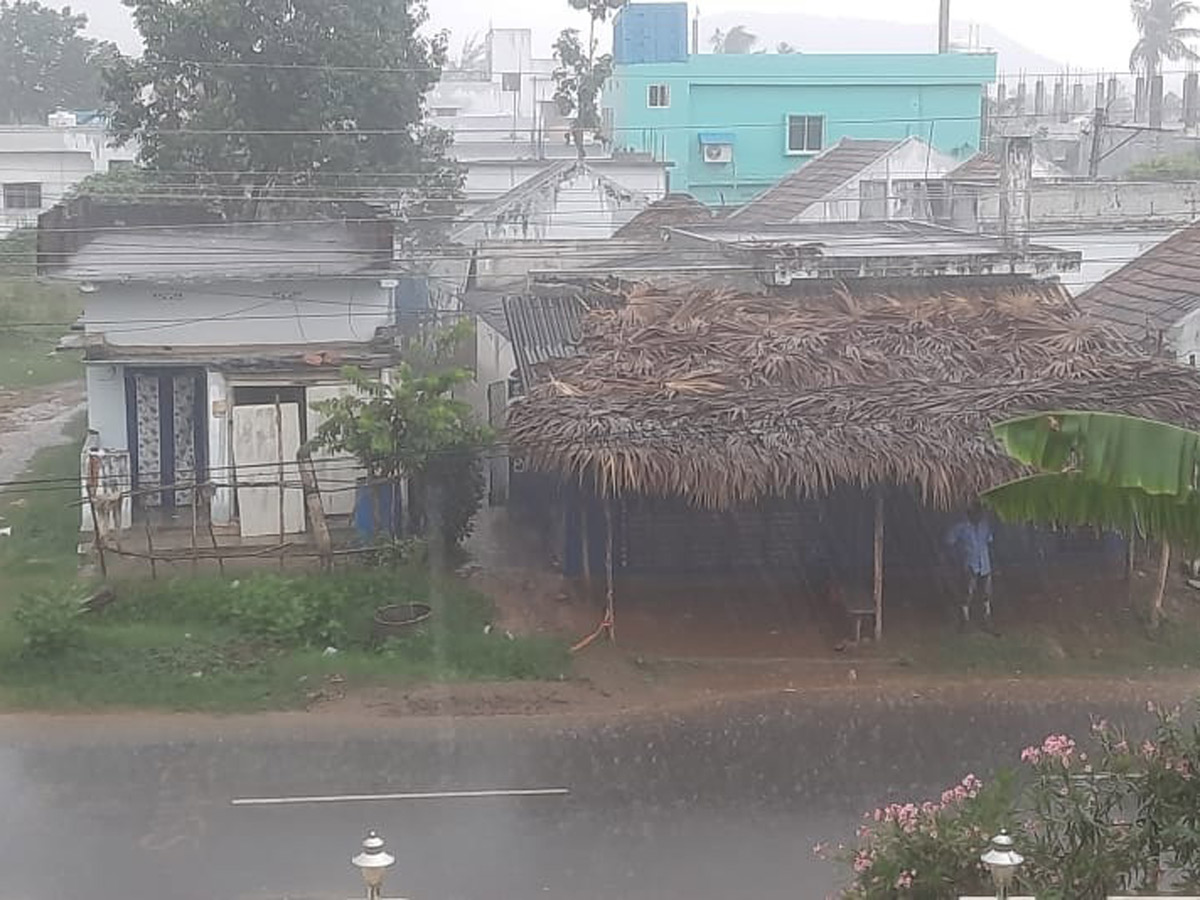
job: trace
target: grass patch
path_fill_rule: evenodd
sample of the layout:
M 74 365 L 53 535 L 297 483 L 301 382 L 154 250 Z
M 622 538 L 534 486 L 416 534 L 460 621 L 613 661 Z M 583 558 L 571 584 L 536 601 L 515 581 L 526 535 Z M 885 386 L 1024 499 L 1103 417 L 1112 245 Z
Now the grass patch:
M 117 706 L 217 712 L 297 708 L 340 691 L 368 686 L 480 680 L 555 679 L 566 675 L 570 659 L 564 643 L 540 638 L 509 638 L 496 631 L 484 633 L 492 611 L 486 598 L 453 579 L 436 580 L 423 570 L 414 567 L 356 571 L 288 578 L 272 573 L 256 573 L 236 580 L 211 577 L 118 585 L 119 600 L 88 623 L 79 646 L 63 655 L 44 659 L 28 657 L 17 631 L 10 626 L 0 636 L 0 703 L 17 708 L 86 709 Z M 428 603 L 434 611 L 426 626 L 400 639 L 379 644 L 372 639 L 371 620 L 376 606 L 410 599 Z M 276 631 L 266 620 L 271 617 L 294 626 L 287 634 Z
M 43 483 L 31 484 L 24 488 L 0 491 L 0 527 L 11 528 L 11 536 L 0 538 L 0 621 L 7 617 L 14 603 L 22 594 L 38 590 L 64 588 L 76 578 L 77 549 L 81 511 L 71 504 L 78 499 L 79 447 L 82 441 L 84 426 L 82 420 L 71 423 L 65 431 L 70 442 L 41 451 L 34 458 L 30 467 L 20 480 Z
M 71 286 L 35 281 L 35 232 L 27 228 L 0 240 L 0 389 L 45 385 L 81 377 L 82 365 L 76 354 L 54 352 L 57 342 L 83 310 L 78 290 Z
M 1133 675 L 1200 668 L 1200 628 L 1189 622 L 1165 622 L 1159 634 L 1151 639 L 1141 624 L 1131 621 L 1128 628 L 1112 639 L 1089 640 L 1078 635 L 1056 635 L 1052 629 L 1006 630 L 998 637 L 976 631 L 961 635 L 949 634 L 917 643 L 905 648 L 904 659 L 915 668 L 945 674 L 959 673 L 1049 675 Z

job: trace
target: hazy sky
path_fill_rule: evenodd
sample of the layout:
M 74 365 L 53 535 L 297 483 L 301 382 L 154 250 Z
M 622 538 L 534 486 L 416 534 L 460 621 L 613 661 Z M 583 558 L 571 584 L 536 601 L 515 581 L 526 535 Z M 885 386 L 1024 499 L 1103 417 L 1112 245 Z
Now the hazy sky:
M 991 25 L 1035 52 L 1075 67 L 1125 69 L 1134 34 L 1127 0 L 952 0 L 952 14 L 958 28 L 968 22 Z M 570 11 L 566 0 L 509 0 L 500 4 L 492 0 L 431 0 L 430 7 L 434 27 L 452 29 L 456 46 L 465 36 L 494 27 L 533 27 L 536 44 L 547 49 L 556 31 L 569 24 L 586 24 L 584 15 Z M 723 0 L 701 0 L 701 16 L 752 9 L 764 12 L 796 11 L 816 15 L 929 23 L 933 29 L 939 0 Z M 118 0 L 74 0 L 71 6 L 90 15 L 94 34 L 118 41 L 126 50 L 136 48 L 136 38 L 127 11 Z M 55 6 L 62 0 L 50 0 Z

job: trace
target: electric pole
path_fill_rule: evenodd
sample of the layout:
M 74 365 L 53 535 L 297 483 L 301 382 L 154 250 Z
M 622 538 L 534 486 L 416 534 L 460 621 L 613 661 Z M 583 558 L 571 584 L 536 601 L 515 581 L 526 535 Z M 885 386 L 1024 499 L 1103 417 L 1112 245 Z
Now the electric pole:
M 950 52 L 950 0 L 940 0 L 940 6 L 938 28 L 938 54 L 945 54 Z

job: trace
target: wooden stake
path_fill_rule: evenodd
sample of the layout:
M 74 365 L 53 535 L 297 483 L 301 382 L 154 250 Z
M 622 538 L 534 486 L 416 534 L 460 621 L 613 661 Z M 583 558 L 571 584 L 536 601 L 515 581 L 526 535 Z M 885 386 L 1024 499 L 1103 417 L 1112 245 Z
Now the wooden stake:
M 1150 611 L 1150 628 L 1156 632 L 1160 625 L 1169 571 L 1171 553 L 1170 542 L 1164 538 L 1161 543 L 1161 549 L 1156 591 Z
M 204 499 L 204 509 L 206 526 L 221 575 L 225 574 L 223 559 L 216 536 L 212 520 L 212 502 L 217 488 L 210 482 L 203 485 L 202 495 Z
M 873 553 L 873 570 L 874 635 L 877 642 L 882 640 L 883 632 L 884 551 L 884 497 L 881 489 L 877 487 L 875 501 Z
M 198 488 L 193 480 L 191 504 L 192 519 L 191 526 L 191 540 L 192 562 L 191 568 L 193 575 L 197 572 L 198 564 L 198 512 L 197 508 L 198 500 Z
M 143 506 L 143 522 L 147 545 L 147 553 L 151 568 L 152 580 L 156 580 L 157 576 L 156 559 L 154 553 L 151 530 L 148 512 Z

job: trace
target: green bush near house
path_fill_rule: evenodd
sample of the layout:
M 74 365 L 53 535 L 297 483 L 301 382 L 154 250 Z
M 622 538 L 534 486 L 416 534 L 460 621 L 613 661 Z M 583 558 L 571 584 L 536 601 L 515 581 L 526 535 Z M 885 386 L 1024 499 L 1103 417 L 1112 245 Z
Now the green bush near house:
M 26 651 L 23 613 L 13 615 L 6 635 L 0 631 L 0 703 L 16 707 L 73 708 L 120 706 L 213 711 L 296 708 L 325 695 L 331 682 L 341 690 L 367 686 L 440 681 L 559 679 L 569 670 L 569 655 L 562 641 L 508 636 L 487 626 L 492 612 L 489 600 L 452 578 L 436 578 L 417 566 L 292 576 L 262 571 L 237 578 L 210 577 L 138 582 L 117 585 L 118 600 L 102 612 L 74 618 L 65 627 L 56 614 L 67 608 L 67 600 L 38 599 L 46 652 Z M 412 633 L 380 645 L 372 636 L 372 618 L 379 605 L 420 601 L 433 607 L 432 617 Z

